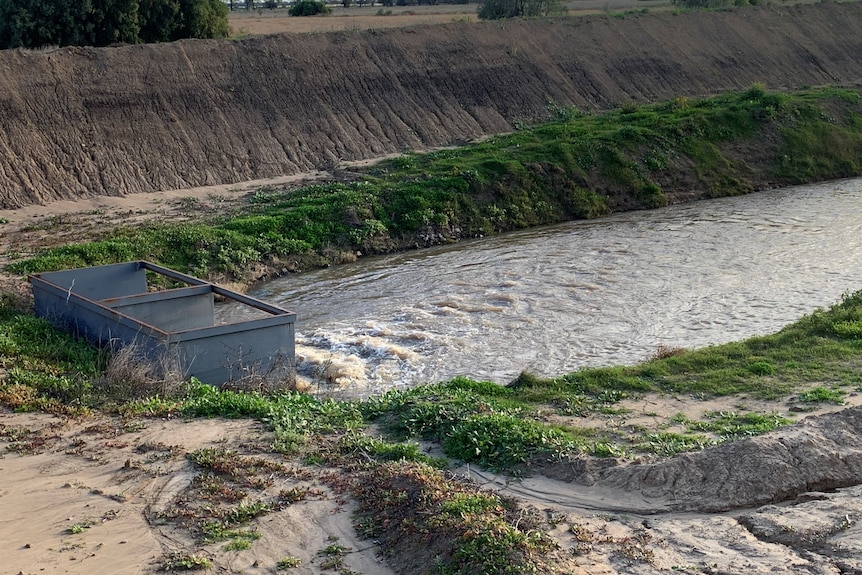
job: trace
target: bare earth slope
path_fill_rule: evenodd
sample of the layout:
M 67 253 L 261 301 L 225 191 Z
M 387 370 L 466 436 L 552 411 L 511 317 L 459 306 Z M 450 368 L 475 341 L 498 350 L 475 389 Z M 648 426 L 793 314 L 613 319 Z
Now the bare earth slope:
M 94 195 L 117 195 L 237 182 L 300 172 L 339 161 L 367 158 L 398 151 L 450 144 L 512 129 L 514 122 L 540 119 L 555 105 L 600 109 L 621 103 L 703 95 L 762 82 L 770 88 L 860 82 L 862 73 L 862 4 L 826 4 L 811 6 L 770 6 L 724 12 L 644 14 L 555 20 L 471 23 L 356 32 L 273 36 L 237 41 L 188 41 L 157 45 L 0 52 L 0 209 Z

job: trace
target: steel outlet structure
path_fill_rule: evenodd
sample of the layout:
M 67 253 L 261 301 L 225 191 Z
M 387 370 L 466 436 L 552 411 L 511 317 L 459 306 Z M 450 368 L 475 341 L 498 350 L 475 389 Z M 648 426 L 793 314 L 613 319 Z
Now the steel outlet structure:
M 270 383 L 291 380 L 295 377 L 295 326 L 296 314 L 250 297 L 146 261 L 124 263 L 36 274 L 29 277 L 34 297 L 36 314 L 63 329 L 103 345 L 112 347 L 136 345 L 151 359 L 171 358 L 185 377 L 193 376 L 206 383 L 217 385 L 256 378 Z M 223 323 L 216 320 L 216 307 L 233 302 L 243 308 L 237 315 L 250 319 Z M 180 287 L 153 291 L 153 274 L 167 278 Z

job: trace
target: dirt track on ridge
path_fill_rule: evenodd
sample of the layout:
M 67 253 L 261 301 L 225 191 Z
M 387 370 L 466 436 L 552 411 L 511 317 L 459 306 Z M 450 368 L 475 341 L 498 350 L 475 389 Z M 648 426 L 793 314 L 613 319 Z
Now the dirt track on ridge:
M 630 101 L 654 101 L 679 96 L 704 95 L 761 82 L 772 88 L 860 82 L 862 73 L 862 4 L 826 4 L 807 6 L 768 6 L 723 12 L 642 14 L 549 20 L 472 23 L 302 35 L 276 35 L 239 41 L 183 41 L 172 44 L 0 52 L 0 209 L 96 195 L 118 195 L 239 182 L 294 173 L 393 152 L 462 142 L 488 134 L 510 130 L 514 123 L 544 118 L 555 105 L 599 109 Z

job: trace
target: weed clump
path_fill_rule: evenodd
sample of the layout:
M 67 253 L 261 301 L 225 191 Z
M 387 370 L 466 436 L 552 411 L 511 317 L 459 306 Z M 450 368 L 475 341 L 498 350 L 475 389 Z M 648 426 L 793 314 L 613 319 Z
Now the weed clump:
M 840 405 L 844 403 L 844 394 L 838 390 L 826 388 L 821 386 L 817 386 L 799 394 L 798 397 L 799 401 L 810 403 L 831 403 Z
M 302 564 L 302 560 L 297 557 L 292 556 L 288 556 L 280 560 L 276 563 L 276 569 L 280 571 L 294 568 L 298 567 Z
M 104 373 L 93 381 L 94 387 L 108 398 L 121 401 L 126 401 L 151 397 L 176 398 L 183 396 L 188 390 L 188 383 L 183 376 L 178 358 L 166 352 L 154 357 L 140 346 L 132 344 L 121 346 L 110 354 Z
M 541 521 L 520 508 L 514 501 L 495 494 L 478 491 L 476 487 L 421 463 L 385 463 L 375 467 L 353 485 L 352 492 L 359 503 L 359 522 L 364 531 L 376 534 L 395 567 L 401 561 L 413 561 L 415 556 L 436 558 L 436 567 L 442 572 L 460 575 L 481 573 L 510 574 L 536 572 L 554 572 L 548 565 L 557 546 L 543 530 Z
M 208 570 L 212 565 L 211 559 L 194 554 L 174 553 L 167 556 L 163 561 L 160 567 L 161 571 L 171 572 L 180 571 Z

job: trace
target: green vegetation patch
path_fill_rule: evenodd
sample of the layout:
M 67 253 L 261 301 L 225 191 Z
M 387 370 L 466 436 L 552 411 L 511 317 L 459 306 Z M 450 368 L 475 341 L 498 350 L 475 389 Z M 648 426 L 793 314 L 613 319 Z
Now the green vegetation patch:
M 803 392 L 798 395 L 799 401 L 810 403 L 831 403 L 840 405 L 844 404 L 844 393 L 839 390 L 827 388 L 820 386 L 818 386 Z
M 495 471 L 520 469 L 525 467 L 536 458 L 560 456 L 580 452 L 574 436 L 562 430 L 534 421 L 522 419 L 508 415 L 498 414 L 494 415 L 476 415 L 468 418 L 457 425 L 443 438 L 443 449 L 447 455 L 464 461 L 473 462 Z
M 478 382 L 461 376 L 445 383 L 402 391 L 393 391 L 365 401 L 362 407 L 366 417 L 380 422 L 389 433 L 396 437 L 419 437 L 441 443 L 444 453 L 450 457 L 496 470 L 524 469 L 534 458 L 557 457 L 564 453 L 579 452 L 578 433 L 540 423 L 541 414 L 538 406 L 520 400 L 512 390 L 490 382 Z
M 862 298 L 859 292 L 843 297 L 842 301 L 827 310 L 818 310 L 774 334 L 675 354 L 632 366 L 583 370 L 552 379 L 522 378 L 513 384 L 522 396 L 549 400 L 586 393 L 599 394 L 611 390 L 632 393 L 657 392 L 708 396 L 720 396 L 744 393 L 756 398 L 773 399 L 786 396 L 806 383 L 813 381 L 829 381 L 839 385 L 859 385 L 861 377 L 859 371 L 862 340 L 852 335 L 848 338 L 845 326 L 857 322 L 862 310 Z
M 556 543 L 540 529 L 537 519 L 521 512 L 515 502 L 491 493 L 480 492 L 473 486 L 448 476 L 436 469 L 420 463 L 401 463 L 380 464 L 353 484 L 352 493 L 359 503 L 358 523 L 363 531 L 377 538 L 395 563 L 399 562 L 399 557 L 411 558 L 411 548 L 418 552 L 423 545 L 422 556 L 437 556 L 437 572 L 453 575 L 483 573 L 508 574 L 555 571 L 545 564 L 548 553 L 556 550 Z
M 716 435 L 722 440 L 736 439 L 765 433 L 793 422 L 775 412 L 769 413 L 741 413 L 719 411 L 705 414 L 706 421 L 690 422 L 689 430 L 709 432 Z
M 292 391 L 281 391 L 268 394 L 254 391 L 241 391 L 211 386 L 192 378 L 185 395 L 181 397 L 165 399 L 158 397 L 132 401 L 122 407 L 122 412 L 129 415 L 156 415 L 179 414 L 189 417 L 253 418 L 268 423 L 275 432 L 274 450 L 287 453 L 297 452 L 312 435 L 351 431 L 363 427 L 365 422 L 359 406 L 354 402 L 319 399 L 309 395 Z
M 16 410 L 41 410 L 61 414 L 83 414 L 97 403 L 91 380 L 105 368 L 107 356 L 102 350 L 72 337 L 58 330 L 45 320 L 34 316 L 11 297 L 3 297 L 0 303 L 0 367 L 5 371 L 0 388 L 0 402 Z
M 779 94 L 755 85 L 747 90 L 699 100 L 680 98 L 654 105 L 630 105 L 598 115 L 554 107 L 552 121 L 460 148 L 406 155 L 370 166 L 354 181 L 317 184 L 296 188 L 262 188 L 249 196 L 240 210 L 194 223 L 154 223 L 109 231 L 89 242 L 52 248 L 7 266 L 10 271 L 21 274 L 146 259 L 198 276 L 246 281 L 259 277 L 261 264 L 277 270 L 295 270 L 350 260 L 357 252 L 371 254 L 455 241 L 569 220 L 602 217 L 616 210 L 666 206 L 674 193 L 689 193 L 692 185 L 715 197 L 750 192 L 761 182 L 792 184 L 855 175 L 862 172 L 862 103 L 857 92 L 831 88 Z M 686 190 L 675 188 L 685 181 Z
M 862 341 L 851 327 L 862 321 L 862 292 L 846 295 L 831 308 L 816 311 L 772 335 L 691 351 L 675 350 L 638 365 L 583 370 L 548 379 L 524 374 L 507 386 L 460 377 L 448 382 L 386 393 L 360 402 L 322 399 L 294 392 L 261 393 L 219 389 L 192 380 L 177 397 L 155 397 L 127 402 L 119 410 L 128 416 L 179 414 L 189 417 L 250 417 L 266 422 L 276 432 L 272 448 L 285 454 L 307 454 L 312 459 L 360 455 L 372 461 L 413 461 L 442 466 L 442 462 L 424 455 L 416 444 L 402 441 L 415 437 L 439 444 L 448 457 L 496 470 L 527 471 L 532 465 L 586 453 L 601 456 L 620 456 L 630 449 L 668 454 L 683 448 L 700 448 L 708 443 L 695 435 L 705 433 L 722 440 L 762 433 L 789 422 L 776 414 L 710 414 L 701 422 L 685 422 L 692 437 L 645 436 L 596 430 L 578 423 L 581 417 L 626 415 L 619 403 L 629 397 L 651 393 L 676 394 L 703 397 L 742 394 L 755 398 L 778 399 L 798 392 L 798 401 L 843 403 L 844 387 L 857 388 L 861 385 Z M 91 382 L 104 362 L 103 351 L 72 339 L 6 301 L 0 308 L 0 365 L 9 366 L 0 387 L 0 401 L 11 408 L 78 412 L 88 406 L 112 405 Z M 335 453 L 310 454 L 310 438 L 334 434 L 339 437 Z M 227 466 L 234 459 L 202 451 L 194 456 L 197 464 L 214 467 L 213 458 Z M 370 421 L 377 423 L 389 438 L 376 440 L 362 433 Z

